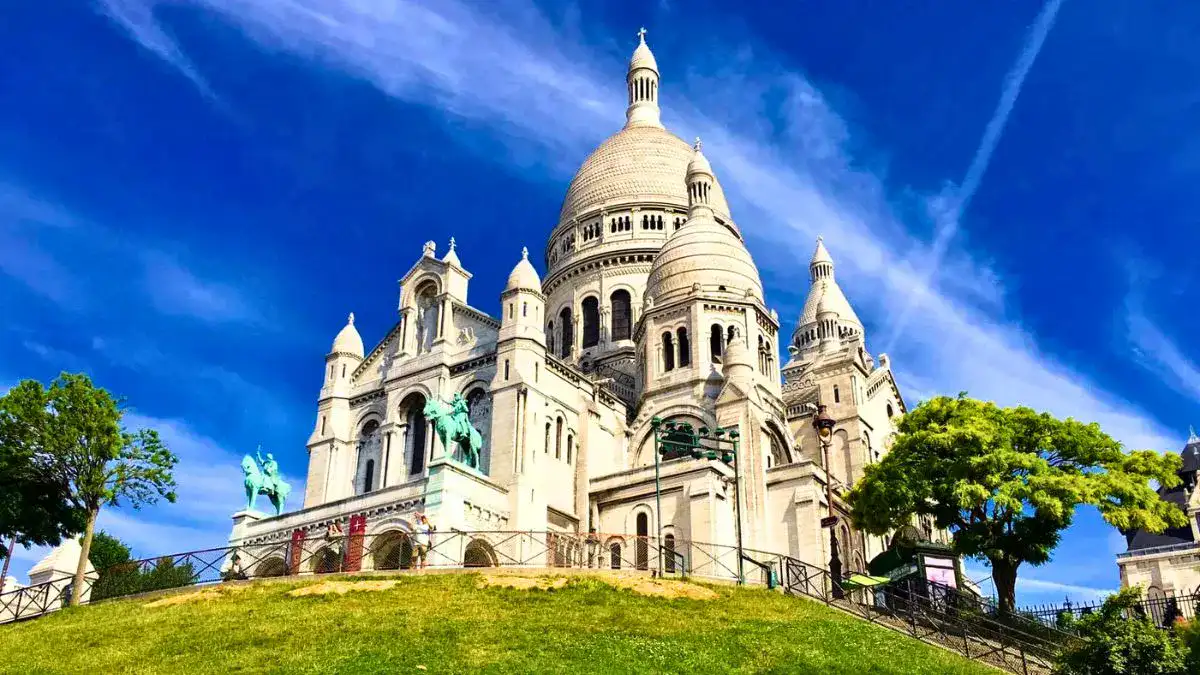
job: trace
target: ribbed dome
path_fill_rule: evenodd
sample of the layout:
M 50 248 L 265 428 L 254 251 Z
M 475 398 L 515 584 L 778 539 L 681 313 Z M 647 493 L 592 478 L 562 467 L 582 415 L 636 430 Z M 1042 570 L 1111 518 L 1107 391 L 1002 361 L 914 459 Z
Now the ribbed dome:
M 586 159 L 569 186 L 560 216 L 563 221 L 601 207 L 649 201 L 664 202 L 684 209 L 689 205 L 684 178 L 694 153 L 692 147 L 680 138 L 661 128 L 645 126 L 625 128 L 608 138 Z M 729 209 L 720 185 L 715 180 L 710 198 L 714 211 L 724 219 L 728 219 Z
M 361 337 L 354 325 L 354 316 L 352 312 L 348 318 L 348 323 L 336 336 L 330 353 L 349 353 L 361 359 L 364 357 L 364 345 Z
M 639 68 L 647 68 L 658 72 L 658 68 L 655 57 L 643 39 L 633 53 L 629 66 L 629 72 Z
M 707 217 L 691 220 L 667 240 L 651 268 L 645 295 L 656 302 L 673 293 L 689 291 L 696 283 L 707 291 L 726 292 L 743 297 L 748 289 L 759 299 L 764 298 L 762 286 L 756 266 L 742 241 L 727 227 Z
M 536 291 L 540 292 L 541 286 L 541 280 L 536 270 L 528 259 L 528 248 L 522 248 L 522 259 L 514 268 L 510 274 L 505 288 L 505 292 L 519 289 Z

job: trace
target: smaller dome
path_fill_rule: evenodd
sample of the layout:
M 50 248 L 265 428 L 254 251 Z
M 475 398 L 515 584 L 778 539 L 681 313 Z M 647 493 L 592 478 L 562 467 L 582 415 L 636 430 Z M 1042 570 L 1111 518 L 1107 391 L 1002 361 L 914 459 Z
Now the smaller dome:
M 636 69 L 641 68 L 647 68 L 659 73 L 655 58 L 645 41 L 645 29 L 639 30 L 639 45 L 636 47 L 629 64 L 629 71 L 631 72 Z
M 540 292 L 541 288 L 541 280 L 536 270 L 528 258 L 528 248 L 522 248 L 522 260 L 518 262 L 509 276 L 505 288 L 505 292 L 516 290 L 528 290 Z
M 348 323 L 336 336 L 330 353 L 345 353 L 353 355 L 360 359 L 364 358 L 364 347 L 362 339 L 354 324 L 354 314 L 350 313 L 348 319 Z
M 693 146 L 693 155 L 687 167 L 686 177 L 689 177 L 695 174 L 702 173 L 710 176 L 714 176 L 711 165 L 701 151 L 701 139 L 697 137 Z
M 750 353 L 745 339 L 739 332 L 726 346 L 725 352 L 722 358 L 723 363 L 722 374 L 727 381 L 746 382 L 753 378 L 754 370 Z
M 657 301 L 670 294 L 691 291 L 696 283 L 706 291 L 726 292 L 743 296 L 750 290 L 755 298 L 764 298 L 761 281 L 756 267 L 744 243 L 728 228 L 709 217 L 690 219 L 667 240 L 651 267 L 645 295 Z

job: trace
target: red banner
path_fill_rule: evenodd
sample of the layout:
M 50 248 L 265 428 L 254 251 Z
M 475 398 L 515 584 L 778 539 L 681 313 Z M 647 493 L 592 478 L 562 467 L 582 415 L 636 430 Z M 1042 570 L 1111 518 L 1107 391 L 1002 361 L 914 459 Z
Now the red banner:
M 305 532 L 301 529 L 297 529 L 292 532 L 290 551 L 289 570 L 289 575 L 297 575 L 300 571 L 300 566 L 303 555 L 303 544 L 305 537 Z
M 345 572 L 357 572 L 361 570 L 366 524 L 365 514 L 351 515 L 349 527 L 349 542 L 345 566 Z

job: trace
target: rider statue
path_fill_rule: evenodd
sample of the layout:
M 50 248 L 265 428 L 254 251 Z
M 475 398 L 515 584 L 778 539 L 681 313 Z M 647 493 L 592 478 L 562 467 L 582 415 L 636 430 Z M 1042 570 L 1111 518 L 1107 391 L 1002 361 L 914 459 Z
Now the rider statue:
M 263 474 L 273 482 L 277 481 L 278 477 L 278 463 L 273 458 L 272 453 L 267 453 L 265 461 L 261 453 L 261 444 L 256 451 L 257 462 L 262 466 Z

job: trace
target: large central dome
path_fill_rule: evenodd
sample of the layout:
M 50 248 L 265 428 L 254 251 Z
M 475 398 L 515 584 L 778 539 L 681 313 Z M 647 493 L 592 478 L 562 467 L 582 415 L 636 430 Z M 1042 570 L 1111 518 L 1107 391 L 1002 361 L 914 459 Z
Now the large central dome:
M 627 126 L 604 141 L 584 162 L 569 186 L 560 215 L 560 222 L 583 216 L 597 209 L 632 203 L 660 202 L 686 209 L 688 202 L 684 178 L 692 153 L 692 146 L 660 126 Z M 714 212 L 728 218 L 728 206 L 719 184 L 714 184 L 712 203 Z

